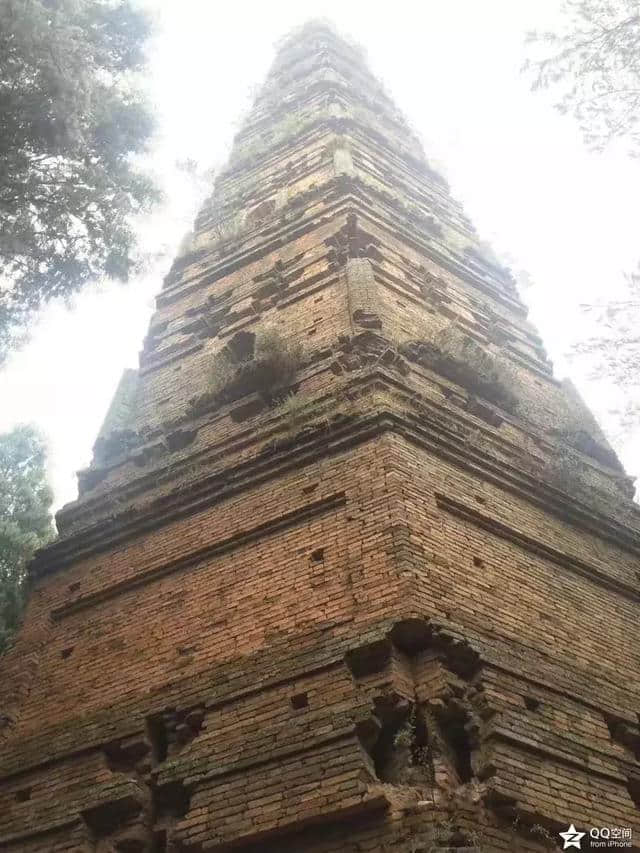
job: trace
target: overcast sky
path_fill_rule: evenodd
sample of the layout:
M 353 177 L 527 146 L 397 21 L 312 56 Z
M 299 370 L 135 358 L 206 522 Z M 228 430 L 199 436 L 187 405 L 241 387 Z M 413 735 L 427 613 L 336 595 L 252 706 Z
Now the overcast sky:
M 556 29 L 562 22 L 560 0 L 429 0 L 387 3 L 304 0 L 220 3 L 203 0 L 144 0 L 158 15 L 158 32 L 150 47 L 150 91 L 159 113 L 159 130 L 151 161 L 167 191 L 166 205 L 140 228 L 145 247 L 162 256 L 145 277 L 126 286 L 104 285 L 78 298 L 72 309 L 58 304 L 45 313 L 28 347 L 12 358 L 0 376 L 0 431 L 25 420 L 37 423 L 49 437 L 51 473 L 58 507 L 76 496 L 75 472 L 89 463 L 94 440 L 122 370 L 136 363 L 158 289 L 176 248 L 195 216 L 199 192 L 173 164 L 190 157 L 204 167 L 222 165 L 251 93 L 262 82 L 274 54 L 274 44 L 284 33 L 311 17 L 326 17 L 365 48 L 371 66 L 422 138 L 427 156 L 439 166 L 480 233 L 530 283 L 523 292 L 560 376 L 571 375 L 609 433 L 630 473 L 640 475 L 640 436 L 621 433 L 613 410 L 640 396 L 640 385 L 621 396 L 609 383 L 588 381 L 589 365 L 564 358 L 571 345 L 589 333 L 579 304 L 614 296 L 640 257 L 639 235 L 640 163 L 612 150 L 600 155 L 587 153 L 572 118 L 557 115 L 547 94 L 533 94 L 520 70 L 525 56 L 524 34 L 531 29 Z

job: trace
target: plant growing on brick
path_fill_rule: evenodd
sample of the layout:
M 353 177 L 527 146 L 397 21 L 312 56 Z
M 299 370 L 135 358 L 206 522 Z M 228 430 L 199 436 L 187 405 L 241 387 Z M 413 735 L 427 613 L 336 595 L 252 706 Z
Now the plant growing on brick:
M 301 394 L 290 393 L 274 408 L 274 413 L 280 416 L 283 433 L 270 444 L 273 449 L 281 449 L 286 446 L 301 433 L 306 431 L 313 432 L 320 430 L 326 430 L 340 421 L 353 417 L 357 414 L 350 401 L 346 401 L 331 397 L 322 399 Z
M 224 347 L 214 358 L 208 373 L 208 395 L 217 398 L 233 381 L 238 371 L 238 362 L 234 360 L 228 348 Z
M 407 853 L 436 853 L 455 849 L 448 846 L 452 835 L 455 831 L 455 824 L 451 817 L 434 822 L 427 830 L 421 832 L 419 836 L 411 840 Z
M 589 467 L 573 454 L 556 452 L 542 466 L 538 475 L 543 481 L 595 510 L 607 515 L 614 511 L 618 513 L 623 512 L 622 503 L 623 499 L 620 493 L 604 491 L 591 482 L 589 476 Z
M 180 246 L 176 260 L 172 266 L 172 272 L 176 272 L 188 263 L 194 263 L 203 258 L 207 252 L 216 249 L 227 241 L 240 237 L 247 229 L 247 223 L 239 217 L 234 217 L 224 220 L 219 220 L 206 231 L 192 232 L 186 234 Z
M 302 360 L 302 348 L 298 343 L 288 340 L 274 327 L 266 327 L 255 333 L 239 332 L 216 354 L 210 368 L 207 392 L 190 401 L 190 410 L 195 413 L 206 410 L 216 403 L 231 402 L 251 393 L 258 393 L 269 403 L 281 392 L 292 384 Z
M 94 460 L 96 464 L 101 465 L 107 464 L 115 459 L 128 453 L 140 445 L 142 440 L 138 433 L 132 430 L 126 429 L 114 429 L 107 436 L 98 438 L 94 445 Z
M 311 399 L 305 395 L 299 394 L 289 393 L 274 411 L 281 417 L 287 431 L 290 433 L 296 432 L 312 415 L 313 411 L 317 404 L 315 400 Z
M 351 142 L 348 137 L 345 136 L 340 133 L 335 133 L 326 145 L 324 150 L 326 154 L 330 156 L 334 155 L 336 151 L 351 151 Z
M 459 328 L 452 324 L 444 329 L 436 342 L 441 354 L 440 367 L 448 372 L 452 379 L 459 377 L 462 385 L 472 389 L 477 388 L 480 395 L 509 411 L 513 411 L 517 405 L 514 391 L 516 380 L 514 372 L 504 361 L 500 360 L 469 336 L 463 333 Z
M 277 330 L 272 327 L 268 327 L 256 334 L 254 363 L 264 368 L 265 382 L 271 388 L 286 386 L 292 382 L 302 359 L 302 349 L 299 343 L 288 340 Z
M 429 737 L 425 723 L 415 703 L 403 702 L 378 716 L 382 725 L 372 753 L 377 774 L 381 780 L 395 784 L 404 784 L 421 788 L 432 788 L 434 782 L 432 758 Z
M 212 248 L 217 246 L 229 240 L 235 239 L 243 234 L 247 229 L 247 225 L 241 218 L 236 217 L 216 223 L 211 230 L 211 235 L 201 235 L 199 238 L 199 245 L 206 245 L 208 239 Z
M 450 323 L 431 341 L 412 341 L 403 345 L 401 352 L 409 359 L 427 367 L 507 411 L 514 412 L 517 408 L 517 379 L 514 371 L 504 360 L 497 358 L 462 330 L 454 323 Z
M 241 162 L 252 159 L 260 155 L 264 155 L 270 150 L 275 148 L 285 140 L 296 136 L 316 122 L 323 114 L 319 112 L 312 116 L 305 116 L 289 114 L 275 127 L 269 139 L 256 138 L 248 140 L 239 147 L 232 156 L 231 161 L 234 167 Z
M 540 840 L 540 841 L 546 849 L 556 849 L 555 837 L 551 835 L 548 829 L 537 822 L 530 827 L 529 831 L 532 836 Z
M 615 469 L 619 471 L 623 470 L 617 456 L 613 450 L 602 443 L 594 436 L 586 424 L 581 424 L 577 422 L 572 422 L 555 430 L 557 436 L 572 448 L 594 459 L 604 465 Z

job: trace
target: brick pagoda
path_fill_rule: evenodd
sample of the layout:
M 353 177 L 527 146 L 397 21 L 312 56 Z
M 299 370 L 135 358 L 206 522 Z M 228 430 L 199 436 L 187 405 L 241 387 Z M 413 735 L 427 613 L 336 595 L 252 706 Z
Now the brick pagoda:
M 456 851 L 539 851 L 563 847 L 558 831 L 595 828 L 612 828 L 640 850 L 639 516 L 628 477 L 572 385 L 557 380 L 509 274 L 482 244 L 408 126 L 355 48 L 322 24 L 310 24 L 285 41 L 184 248 L 165 280 L 136 371 L 125 372 L 96 444 L 93 462 L 80 476 L 80 498 L 58 513 L 59 538 L 32 563 L 32 593 L 18 642 L 0 663 L 0 849 L 10 851 L 345 853 Z

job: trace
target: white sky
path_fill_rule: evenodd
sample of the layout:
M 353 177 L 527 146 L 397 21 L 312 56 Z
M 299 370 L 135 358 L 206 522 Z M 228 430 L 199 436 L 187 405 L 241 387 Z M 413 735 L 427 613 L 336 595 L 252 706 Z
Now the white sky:
M 158 109 L 160 126 L 151 161 L 167 190 L 167 203 L 140 230 L 148 250 L 164 254 L 145 277 L 126 286 L 105 285 L 79 297 L 71 310 L 59 304 L 46 311 L 28 347 L 13 357 L 0 375 L 0 431 L 20 422 L 33 421 L 49 436 L 51 473 L 58 506 L 76 497 L 75 472 L 90 462 L 92 445 L 123 368 L 135 365 L 157 293 L 177 245 L 196 214 L 198 191 L 174 166 L 176 161 L 191 157 L 204 167 L 222 165 L 251 93 L 263 80 L 273 56 L 275 40 L 310 17 L 327 17 L 365 48 L 370 64 L 423 139 L 427 156 L 439 166 L 483 238 L 518 271 L 526 271 L 532 283 L 523 294 L 556 366 L 556 375 L 571 375 L 615 443 L 630 473 L 640 474 L 640 435 L 621 435 L 614 416 L 607 412 L 629 401 L 605 383 L 586 380 L 587 364 L 567 363 L 562 355 L 587 333 L 579 303 L 611 297 L 640 257 L 638 222 L 640 163 L 609 150 L 604 156 L 587 153 L 572 118 L 557 115 L 547 94 L 533 94 L 520 70 L 525 57 L 524 36 L 531 29 L 556 29 L 562 21 L 560 0 L 431 0 L 389 3 L 299 0 L 223 3 L 206 0 L 144 0 L 158 15 L 159 31 L 150 48 L 151 69 L 150 90 Z M 631 393 L 640 401 L 640 383 Z

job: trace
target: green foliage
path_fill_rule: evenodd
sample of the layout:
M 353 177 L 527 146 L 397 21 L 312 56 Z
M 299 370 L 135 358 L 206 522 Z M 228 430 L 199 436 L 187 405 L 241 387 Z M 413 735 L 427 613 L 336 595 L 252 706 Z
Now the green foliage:
M 214 248 L 230 240 L 237 238 L 247 231 L 248 227 L 247 222 L 238 217 L 234 217 L 223 222 L 219 222 L 212 226 L 211 235 L 203 235 L 200 243 L 196 248 L 204 248 L 209 246 Z
M 571 447 L 607 466 L 621 471 L 622 467 L 614 451 L 600 442 L 591 433 L 589 429 L 585 429 L 582 425 L 571 423 L 565 426 L 555 429 L 554 433 Z
M 295 377 L 296 371 L 302 359 L 302 346 L 297 342 L 286 339 L 275 327 L 266 327 L 257 334 L 255 345 L 255 362 L 269 368 L 269 373 L 273 378 L 272 387 L 283 387 L 291 383 Z
M 412 704 L 410 713 L 404 723 L 398 730 L 394 736 L 393 741 L 394 748 L 407 750 L 409 754 L 409 762 L 412 767 L 427 768 L 429 777 L 432 782 L 432 756 L 428 736 L 424 726 L 419 718 L 416 704 Z
M 408 359 L 420 363 L 505 410 L 514 413 L 518 407 L 518 379 L 514 369 L 506 359 L 494 355 L 476 341 L 455 323 L 450 323 L 439 332 L 432 341 L 412 341 L 403 345 L 401 351 Z
M 406 725 L 398 731 L 394 737 L 394 747 L 409 749 L 412 747 L 414 737 L 410 726 Z
M 140 435 L 134 431 L 124 428 L 119 428 L 112 430 L 104 436 L 99 436 L 94 445 L 94 462 L 99 465 L 107 464 L 117 458 L 127 454 L 136 448 L 142 443 L 142 439 Z
M 564 113 L 572 113 L 578 121 L 586 142 L 592 149 L 601 150 L 612 140 L 618 138 L 626 139 L 632 152 L 640 155 L 640 16 L 636 0 L 564 0 L 566 22 L 565 33 L 531 33 L 529 39 L 543 55 L 530 60 L 525 67 L 535 71 L 533 89 L 552 88 L 558 95 L 557 108 Z
M 419 233 L 421 237 L 443 237 L 443 229 L 439 222 L 408 197 L 406 193 L 391 191 L 382 181 L 365 174 L 358 174 L 357 181 L 371 189 L 388 204 L 402 213 L 409 221 L 408 226 L 415 232 Z
M 601 150 L 614 139 L 624 143 L 632 156 L 640 156 L 640 14 L 636 0 L 565 0 L 566 26 L 564 33 L 532 33 L 529 40 L 540 55 L 530 59 L 526 66 L 535 72 L 533 88 L 549 88 L 556 93 L 558 110 L 575 115 L 589 148 Z M 637 402 L 637 380 L 640 370 L 640 342 L 637 331 L 640 314 L 640 269 L 628 277 L 627 293 L 618 301 L 606 300 L 601 303 L 582 306 L 593 321 L 593 335 L 573 347 L 573 356 L 584 358 L 595 379 L 603 379 L 617 387 L 627 397 L 621 408 L 611 412 L 618 420 L 621 439 L 636 432 L 640 426 L 640 406 Z
M 534 823 L 529 830 L 531 836 L 538 838 L 546 849 L 556 849 L 555 837 L 551 835 L 551 834 L 547 828 L 538 823 Z
M 640 266 L 637 271 L 627 276 L 625 287 L 619 300 L 606 300 L 581 306 L 586 315 L 591 321 L 593 333 L 572 347 L 572 358 L 584 358 L 591 369 L 591 378 L 595 380 L 605 380 L 620 390 L 621 407 L 611 411 L 619 423 L 619 438 L 636 435 L 640 428 L 640 401 L 638 397 L 638 385 L 640 374 L 640 336 L 638 332 L 640 325 Z
M 208 229 L 196 233 L 190 232 L 184 236 L 178 250 L 174 268 L 178 263 L 183 267 L 185 260 L 192 262 L 203 257 L 208 252 L 219 248 L 227 242 L 238 238 L 248 230 L 248 223 L 238 216 L 214 223 Z
M 228 349 L 225 347 L 214 357 L 210 368 L 208 372 L 208 393 L 214 397 L 221 393 L 231 382 L 236 374 L 238 366 L 233 360 L 232 356 Z
M 214 356 L 208 374 L 208 388 L 206 392 L 190 401 L 190 408 L 193 413 L 204 411 L 216 403 L 230 402 L 252 393 L 257 393 L 267 400 L 271 400 L 293 383 L 303 355 L 301 346 L 296 342 L 288 341 L 276 328 L 266 327 L 254 334 L 241 332 Z M 243 342 L 240 348 L 236 343 L 236 339 L 243 335 Z
M 351 151 L 351 143 L 350 138 L 339 133 L 335 133 L 331 138 L 324 150 L 328 156 L 333 156 L 336 151 L 342 150 Z
M 33 314 L 47 299 L 69 296 L 91 280 L 103 275 L 126 280 L 133 265 L 134 235 L 130 220 L 158 197 L 149 179 L 136 170 L 133 156 L 143 150 L 152 128 L 151 116 L 136 84 L 136 75 L 143 65 L 143 47 L 150 28 L 146 17 L 127 0 L 0 0 L 0 212 L 3 223 L 0 232 L 0 360 Z
M 542 478 L 551 485 L 579 499 L 584 491 L 584 483 L 585 469 L 578 459 L 569 454 L 554 454 L 542 464 Z
M 314 406 L 314 401 L 308 399 L 304 394 L 296 394 L 290 393 L 285 398 L 277 407 L 276 412 L 282 419 L 288 432 L 292 433 L 299 429 L 304 423 Z
M 608 516 L 615 515 L 621 518 L 625 512 L 624 505 L 627 498 L 613 487 L 611 491 L 604 491 L 602 482 L 594 479 L 590 467 L 577 457 L 569 452 L 556 451 L 549 456 L 542 464 L 536 473 L 540 480 L 561 491 L 575 500 L 589 507 L 593 510 Z
M 436 342 L 442 356 L 439 367 L 455 381 L 459 381 L 464 387 L 477 388 L 480 395 L 509 411 L 514 411 L 517 405 L 515 394 L 517 379 L 504 360 L 498 358 L 453 324 L 449 324 L 442 332 Z
M 19 426 L 10 432 L 0 436 L 0 654 L 7 648 L 19 624 L 25 600 L 25 586 L 26 566 L 36 549 L 46 543 L 53 535 L 50 511 L 52 493 L 46 481 L 45 466 L 45 449 L 42 439 L 34 429 L 28 426 Z
M 623 388 L 636 382 L 640 371 L 640 337 L 637 332 L 640 325 L 640 266 L 637 271 L 627 276 L 624 289 L 619 300 L 610 300 L 582 305 L 585 314 L 591 318 L 596 334 L 575 346 L 573 351 L 577 354 L 590 356 L 595 360 L 594 377 L 599 378 L 605 376 L 618 386 Z
M 293 113 L 287 114 L 273 129 L 270 136 L 266 139 L 255 137 L 250 139 L 234 148 L 230 161 L 235 169 L 242 162 L 264 156 L 281 145 L 285 141 L 289 142 L 322 119 L 326 118 L 329 114 L 325 109 L 306 116 Z
M 273 447 L 282 447 L 306 430 L 314 431 L 319 430 L 327 430 L 346 419 L 353 418 L 362 413 L 356 407 L 353 401 L 334 397 L 309 396 L 308 394 L 290 392 L 273 409 L 274 414 L 280 418 L 280 424 L 283 430 L 281 436 L 273 442 Z

